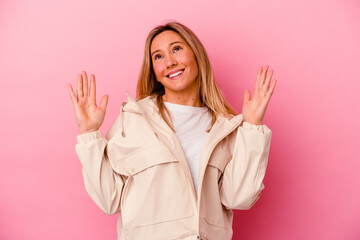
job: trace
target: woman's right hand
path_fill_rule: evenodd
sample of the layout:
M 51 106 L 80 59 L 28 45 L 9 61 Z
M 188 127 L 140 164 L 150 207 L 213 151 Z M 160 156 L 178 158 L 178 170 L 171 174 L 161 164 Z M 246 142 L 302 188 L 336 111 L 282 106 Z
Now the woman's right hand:
M 107 105 L 109 96 L 105 94 L 102 98 L 100 102 L 100 106 L 97 106 L 96 101 L 96 91 L 95 76 L 91 73 L 90 80 L 90 94 L 88 91 L 88 80 L 86 72 L 82 70 L 82 73 L 77 75 L 77 96 L 74 92 L 71 84 L 68 84 L 68 88 L 70 95 L 74 108 L 77 122 L 79 128 L 80 134 L 86 133 L 98 130 L 102 124 L 104 120 Z

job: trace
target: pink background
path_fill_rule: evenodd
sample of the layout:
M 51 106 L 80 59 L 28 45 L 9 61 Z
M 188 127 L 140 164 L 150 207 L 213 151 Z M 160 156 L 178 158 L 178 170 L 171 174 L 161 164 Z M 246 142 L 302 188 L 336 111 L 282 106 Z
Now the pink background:
M 274 131 L 267 174 L 264 181 L 266 188 L 257 204 L 250 211 L 235 211 L 234 239 L 274 239 L 278 240 L 315 239 L 360 239 L 359 135 L 360 99 L 360 5 L 358 1 L 300 0 L 210 1 L 206 0 L 160 1 L 114 1 L 64 0 L 60 1 L 38 0 L 1 0 L 0 5 L 0 87 L 1 131 L 0 204 L 0 240 L 34 239 L 116 239 L 116 216 L 107 216 L 92 202 L 83 185 L 81 166 L 75 152 L 76 136 L 78 132 L 73 109 L 66 86 L 69 82 L 75 87 L 77 73 L 83 70 L 96 75 L 98 87 L 98 101 L 105 93 L 110 95 L 106 118 L 101 130 L 105 134 L 117 116 L 127 89 L 134 97 L 137 78 L 142 60 L 145 37 L 153 27 L 170 19 L 178 20 L 188 26 L 199 36 L 210 56 L 218 82 L 231 103 L 240 111 L 242 106 L 244 89 L 253 89 L 257 68 L 268 63 L 275 71 L 274 78 L 279 80 L 266 115 L 265 124 Z

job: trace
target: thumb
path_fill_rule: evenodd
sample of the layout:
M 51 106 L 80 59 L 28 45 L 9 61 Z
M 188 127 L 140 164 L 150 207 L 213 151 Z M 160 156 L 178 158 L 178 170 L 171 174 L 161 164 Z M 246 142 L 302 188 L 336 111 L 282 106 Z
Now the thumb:
M 244 103 L 248 103 L 250 101 L 251 95 L 250 91 L 247 89 L 246 88 L 244 95 Z
M 109 96 L 108 95 L 104 95 L 101 100 L 100 103 L 100 109 L 103 109 L 101 110 L 106 111 L 106 109 L 108 101 Z

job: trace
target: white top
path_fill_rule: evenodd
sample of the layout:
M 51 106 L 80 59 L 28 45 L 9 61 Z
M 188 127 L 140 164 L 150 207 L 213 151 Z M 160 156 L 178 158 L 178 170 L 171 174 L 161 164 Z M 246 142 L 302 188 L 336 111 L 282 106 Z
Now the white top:
M 204 142 L 209 130 L 211 126 L 212 119 L 212 115 L 207 107 L 196 107 L 184 105 L 174 104 L 175 103 L 164 102 L 165 106 L 169 111 L 172 118 L 172 122 L 176 135 L 180 141 L 182 145 L 185 155 L 187 159 L 192 176 L 196 192 L 196 194 L 198 190 L 199 176 L 199 166 L 201 153 Z

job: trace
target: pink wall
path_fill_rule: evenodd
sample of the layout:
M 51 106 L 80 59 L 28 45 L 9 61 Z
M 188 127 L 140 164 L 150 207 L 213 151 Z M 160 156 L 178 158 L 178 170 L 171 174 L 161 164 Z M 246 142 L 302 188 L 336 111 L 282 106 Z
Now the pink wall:
M 358 1 L 301 0 L 211 1 L 114 1 L 65 0 L 61 1 L 37 0 L 1 0 L 0 5 L 0 62 L 1 156 L 0 179 L 0 240 L 34 239 L 116 239 L 116 216 L 106 216 L 91 200 L 84 189 L 80 165 L 75 152 L 77 126 L 66 83 L 76 84 L 76 74 L 83 70 L 96 74 L 98 86 L 98 100 L 105 93 L 110 94 L 107 117 L 101 130 L 105 134 L 118 114 L 126 89 L 133 95 L 141 62 L 145 37 L 152 27 L 173 18 L 190 27 L 200 38 L 208 51 L 219 83 L 234 106 L 241 111 L 244 89 L 253 87 L 258 66 L 268 64 L 274 69 L 278 83 L 264 122 L 274 131 L 267 174 L 265 178 L 265 189 L 259 202 L 249 211 L 237 211 L 234 223 L 234 239 L 258 240 L 319 239 L 360 239 L 360 189 L 359 126 L 360 80 L 359 76 L 360 42 L 360 5 Z

